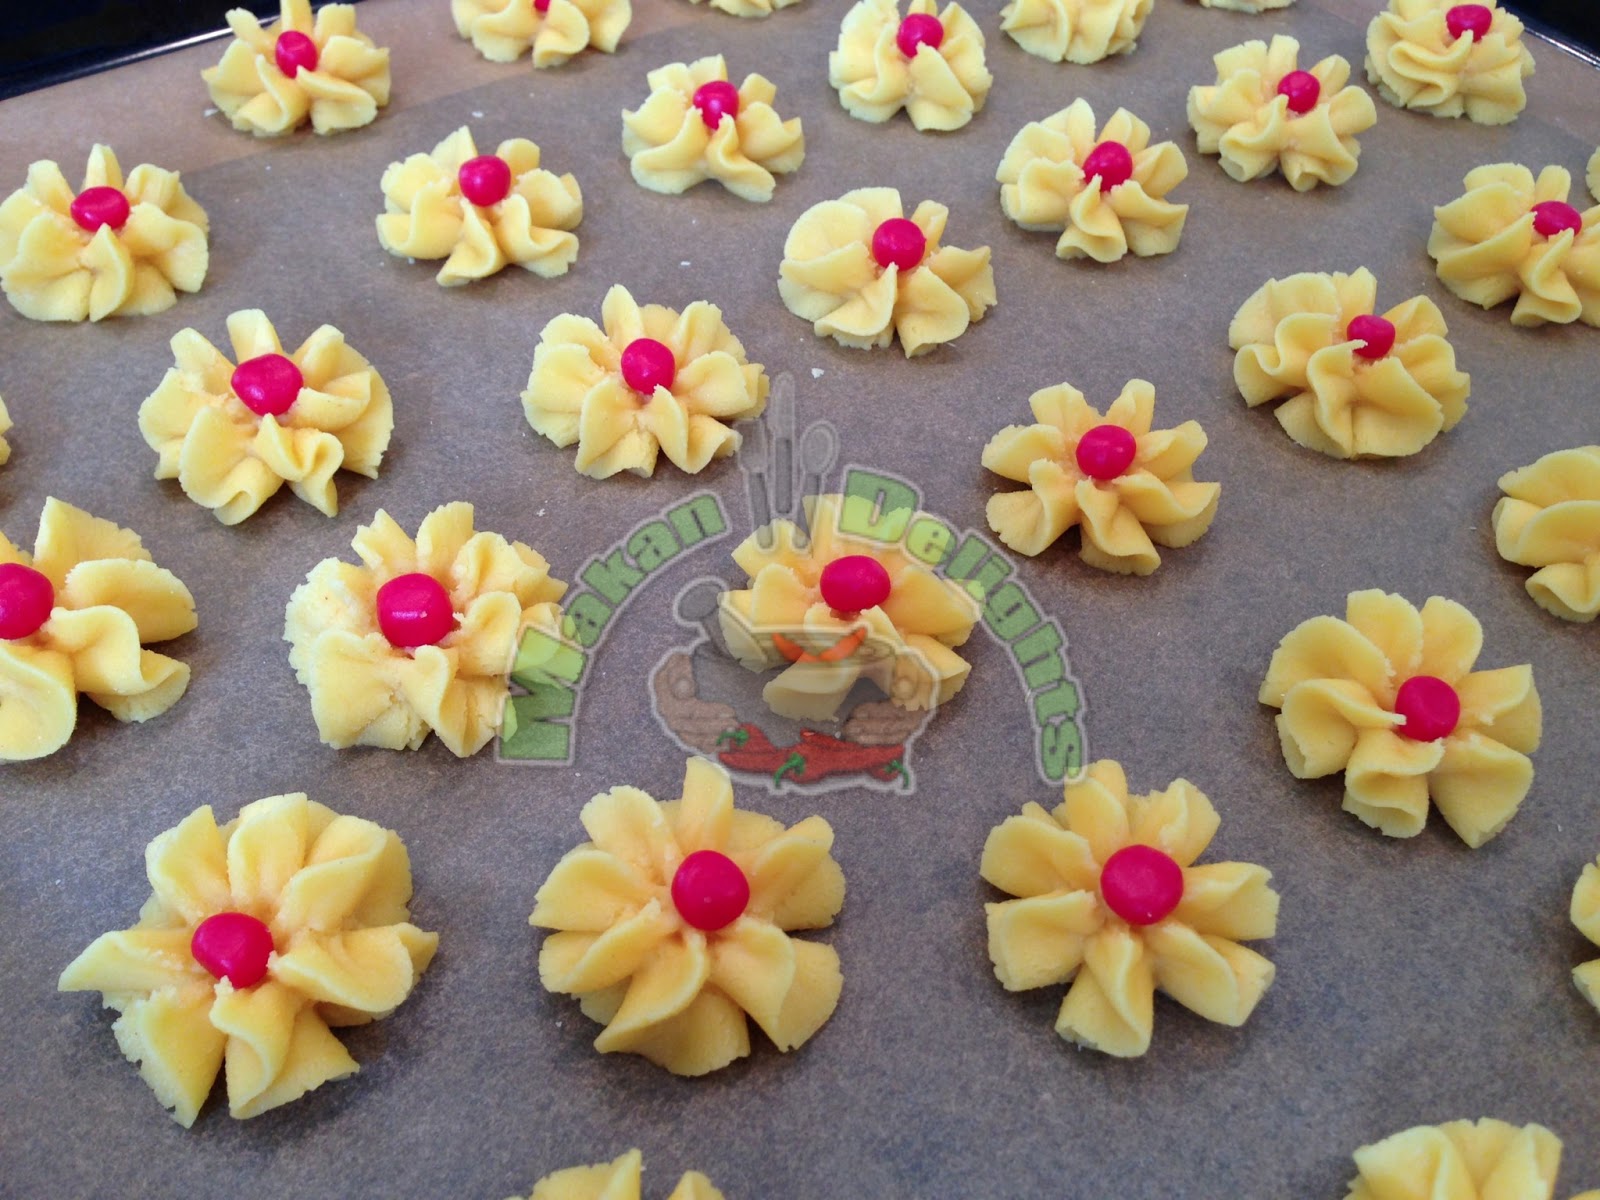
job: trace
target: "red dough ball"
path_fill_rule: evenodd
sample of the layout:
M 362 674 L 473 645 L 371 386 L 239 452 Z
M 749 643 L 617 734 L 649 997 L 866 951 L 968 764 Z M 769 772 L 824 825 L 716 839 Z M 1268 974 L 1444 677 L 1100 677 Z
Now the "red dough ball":
M 1113 424 L 1100 424 L 1086 431 L 1080 439 L 1075 452 L 1075 457 L 1079 470 L 1087 477 L 1107 482 L 1124 474 L 1132 464 L 1137 452 L 1136 438 L 1130 431 Z
M 927 239 L 919 227 L 911 220 L 902 217 L 887 219 L 874 230 L 871 246 L 872 255 L 880 267 L 896 266 L 900 271 L 908 271 L 920 265 L 926 253 Z
M 314 41 L 306 34 L 290 30 L 279 35 L 274 48 L 274 58 L 279 69 L 286 77 L 294 78 L 300 70 L 314 71 L 318 65 L 319 55 Z
M 891 582 L 887 569 L 879 562 L 868 555 L 847 555 L 829 562 L 820 574 L 819 587 L 824 601 L 837 613 L 854 614 L 882 605 L 890 596 Z
M 1101 191 L 1108 191 L 1128 181 L 1133 174 L 1133 158 L 1126 146 L 1116 141 L 1104 141 L 1095 146 L 1082 162 L 1082 169 L 1086 178 L 1098 178 Z
M 33 568 L 18 563 L 0 564 L 0 640 L 18 640 L 31 637 L 48 621 L 54 606 L 54 587 L 46 576 Z
M 1535 232 L 1546 238 L 1551 238 L 1569 230 L 1576 234 L 1582 230 L 1583 220 L 1581 213 L 1572 205 L 1559 201 L 1546 201 L 1535 205 L 1532 210 Z
M 117 188 L 106 186 L 99 186 L 86 189 L 75 197 L 69 208 L 71 217 L 78 226 L 88 232 L 94 233 L 104 226 L 109 226 L 115 231 L 120 231 L 131 215 L 131 206 L 125 194 Z
M 1407 680 L 1398 690 L 1393 712 L 1406 719 L 1396 732 L 1410 739 L 1420 741 L 1437 741 L 1451 734 L 1459 723 L 1461 712 L 1460 698 L 1453 687 L 1441 679 L 1430 676 L 1416 676 Z
M 937 50 L 942 43 L 945 31 L 938 18 L 930 14 L 911 14 L 904 19 L 898 29 L 896 39 L 898 47 L 903 55 L 909 59 L 915 58 L 921 46 L 926 45 Z
M 1182 869 L 1174 859 L 1160 850 L 1146 845 L 1134 844 L 1113 853 L 1103 865 L 1100 882 L 1100 895 L 1109 909 L 1131 925 L 1146 926 L 1161 922 L 1174 911 L 1183 897 L 1184 885 Z
M 270 955 L 275 949 L 272 934 L 266 925 L 255 917 L 240 912 L 222 912 L 208 917 L 196 928 L 191 940 L 191 954 L 197 962 L 217 979 L 226 978 L 235 989 L 250 988 L 266 977 Z
M 377 594 L 377 616 L 379 627 L 385 638 L 397 648 L 406 649 L 438 644 L 455 629 L 455 615 L 449 594 L 440 582 L 427 574 L 413 573 L 395 577 L 381 586 Z
M 1354 317 L 1347 326 L 1346 335 L 1349 340 L 1360 343 L 1355 350 L 1356 355 L 1367 360 L 1379 360 L 1386 356 L 1392 349 L 1396 340 L 1397 332 L 1394 324 L 1381 316 L 1365 314 Z
M 728 81 L 714 80 L 701 85 L 693 94 L 692 103 L 700 112 L 704 125 L 713 130 L 717 129 L 724 117 L 737 118 L 740 103 L 737 89 Z
M 1458 39 L 1464 34 L 1470 33 L 1474 41 L 1480 41 L 1490 30 L 1493 19 L 1493 13 L 1487 6 L 1476 4 L 1462 4 L 1450 8 L 1445 15 L 1446 29 L 1453 40 Z
M 676 362 L 672 350 L 660 341 L 649 338 L 638 338 L 629 343 L 620 357 L 620 367 L 624 380 L 630 388 L 644 396 L 652 396 L 657 387 L 671 388 L 676 375 Z
M 1321 84 L 1314 75 L 1304 70 L 1295 70 L 1284 76 L 1278 84 L 1277 93 L 1287 98 L 1289 110 L 1299 116 L 1309 112 L 1316 107 L 1320 97 Z
M 249 410 L 260 416 L 282 416 L 291 408 L 304 384 L 302 372 L 289 357 L 273 352 L 241 362 L 232 374 L 231 385 L 234 392 Z
M 512 170 L 504 159 L 494 155 L 484 155 L 472 158 L 463 163 L 458 171 L 458 183 L 463 196 L 471 203 L 480 207 L 488 207 L 499 203 L 509 194 L 512 184 Z
M 724 854 L 711 850 L 699 850 L 688 855 L 675 871 L 671 885 L 672 902 L 682 918 L 692 927 L 707 932 L 714 932 L 732 923 L 744 913 L 750 898 L 749 881 L 737 864 Z

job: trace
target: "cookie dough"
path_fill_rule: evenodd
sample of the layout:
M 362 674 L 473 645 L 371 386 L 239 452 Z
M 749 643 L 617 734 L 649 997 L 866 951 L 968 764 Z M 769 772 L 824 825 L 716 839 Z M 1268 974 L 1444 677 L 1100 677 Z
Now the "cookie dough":
M 538 69 L 562 65 L 588 47 L 612 54 L 632 19 L 631 0 L 451 0 L 451 11 L 459 35 L 471 41 L 475 49 L 489 61 L 513 62 L 531 49 L 533 65 Z
M 1518 18 L 1492 1 L 1460 5 L 1451 0 L 1390 0 L 1368 25 L 1365 67 L 1368 79 L 1388 103 L 1445 118 L 1465 116 L 1476 123 L 1495 125 L 1512 122 L 1526 106 L 1524 79 L 1535 72 L 1534 60 L 1523 40 L 1524 27 Z
M 1600 614 L 1600 446 L 1587 446 L 1553 452 L 1500 478 L 1499 487 L 1505 494 L 1496 504 L 1492 516 L 1496 546 L 1500 556 L 1512 563 L 1539 569 L 1525 582 L 1528 593 L 1541 608 L 1568 621 L 1591 622 Z
M 993 80 L 985 64 L 985 39 L 980 27 L 959 3 L 951 2 L 940 13 L 936 0 L 910 0 L 906 17 L 902 20 L 896 0 L 859 0 L 843 18 L 838 46 L 829 56 L 829 78 L 847 112 L 861 120 L 881 124 L 903 109 L 919 131 L 951 131 L 965 126 L 984 105 Z

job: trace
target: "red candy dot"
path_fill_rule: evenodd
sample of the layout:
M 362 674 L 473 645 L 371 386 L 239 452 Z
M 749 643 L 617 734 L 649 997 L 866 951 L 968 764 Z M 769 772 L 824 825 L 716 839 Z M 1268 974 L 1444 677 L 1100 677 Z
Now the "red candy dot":
M 1146 926 L 1161 922 L 1177 907 L 1183 896 L 1184 884 L 1182 869 L 1174 859 L 1154 847 L 1135 843 L 1116 852 L 1103 865 L 1100 882 L 1100 894 L 1107 907 L 1120 918 L 1132 925 Z
M 1397 693 L 1394 712 L 1406 719 L 1397 732 L 1410 739 L 1420 741 L 1436 741 L 1450 735 L 1459 723 L 1461 712 L 1460 698 L 1454 688 L 1443 680 L 1430 676 L 1415 676 L 1403 683 Z
M 87 232 L 95 233 L 103 226 L 109 226 L 115 231 L 120 230 L 129 219 L 131 207 L 126 195 L 117 188 L 106 186 L 98 186 L 85 189 L 72 202 L 69 210 L 74 222 Z
M 713 130 L 718 128 L 724 116 L 731 118 L 737 117 L 739 110 L 739 97 L 737 89 L 728 81 L 709 81 L 697 88 L 692 98 L 692 103 L 700 112 L 704 125 Z
M 1118 478 L 1127 471 L 1136 456 L 1137 446 L 1135 436 L 1124 428 L 1111 424 L 1102 424 L 1091 428 L 1082 435 L 1076 448 L 1075 457 L 1079 470 L 1087 477 L 1103 481 Z
M 1546 238 L 1552 238 L 1565 231 L 1581 232 L 1583 225 L 1582 214 L 1574 207 L 1561 201 L 1546 201 L 1535 205 L 1533 209 L 1535 232 Z
M 267 974 L 269 957 L 275 949 L 270 929 L 258 919 L 240 912 L 222 912 L 207 918 L 196 928 L 191 940 L 191 954 L 197 962 L 216 978 L 225 978 L 237 989 L 249 988 L 260 982 Z
M 881 605 L 888 599 L 891 589 L 891 580 L 886 568 L 874 558 L 866 555 L 849 555 L 830 561 L 821 572 L 819 585 L 823 600 L 836 612 L 847 614 L 858 613 Z
M 920 265 L 926 253 L 927 238 L 914 222 L 905 218 L 891 218 L 881 223 L 874 232 L 871 247 L 873 257 L 880 267 L 896 266 L 900 271 L 908 271 Z
M 1316 106 L 1320 96 L 1321 85 L 1315 76 L 1305 70 L 1295 70 L 1284 76 L 1278 84 L 1277 93 L 1287 98 L 1289 110 L 1297 114 L 1309 113 Z
M 512 185 L 512 172 L 508 163 L 502 158 L 492 155 L 483 155 L 468 160 L 462 164 L 458 171 L 459 187 L 465 199 L 476 206 L 487 207 L 500 203 L 509 193 Z
M 455 615 L 450 597 L 443 585 L 427 574 L 413 573 L 395 577 L 381 586 L 376 597 L 379 628 L 386 639 L 397 648 L 408 649 L 439 643 L 455 629 Z
M 1490 30 L 1493 19 L 1493 13 L 1487 6 L 1475 4 L 1465 4 L 1452 7 L 1445 14 L 1446 27 L 1451 38 L 1458 39 L 1465 33 L 1470 33 L 1475 41 L 1481 40 Z
M 547 12 L 550 5 L 551 0 L 534 0 L 533 6 L 536 11 L 542 14 Z
M 921 46 L 926 45 L 937 50 L 943 41 L 945 30 L 938 18 L 930 14 L 913 14 L 906 17 L 898 28 L 896 40 L 900 50 L 908 59 L 915 58 Z
M 32 568 L 18 563 L 0 564 L 0 640 L 17 640 L 29 637 L 38 631 L 49 618 L 54 605 L 54 588 L 47 576 Z
M 286 76 L 294 78 L 300 70 L 312 71 L 316 69 L 319 59 L 318 49 L 312 38 L 303 33 L 291 30 L 280 34 L 275 44 L 274 57 L 279 70 Z
M 1098 177 L 1101 191 L 1108 191 L 1128 181 L 1133 174 L 1133 158 L 1126 146 L 1116 141 L 1107 141 L 1097 144 L 1083 161 L 1082 168 L 1084 174 L 1088 179 Z
M 705 932 L 713 932 L 730 924 L 744 913 L 750 898 L 750 884 L 737 864 L 724 854 L 711 850 L 700 850 L 689 854 L 678 867 L 671 884 L 672 901 L 681 916 L 690 925 Z
M 1348 339 L 1359 343 L 1354 351 L 1357 356 L 1370 360 L 1383 359 L 1391 350 L 1396 340 L 1397 331 L 1393 323 L 1380 316 L 1366 314 L 1353 317 L 1347 326 L 1346 335 Z
M 676 364 L 672 350 L 660 341 L 649 338 L 638 338 L 629 343 L 622 353 L 620 362 L 621 372 L 627 385 L 636 392 L 646 396 L 652 395 L 657 387 L 671 388 L 675 378 Z
M 294 403 L 304 383 L 302 372 L 291 359 L 281 354 L 274 353 L 259 356 L 240 363 L 233 373 L 231 381 L 232 389 L 246 407 L 258 415 L 282 416 Z

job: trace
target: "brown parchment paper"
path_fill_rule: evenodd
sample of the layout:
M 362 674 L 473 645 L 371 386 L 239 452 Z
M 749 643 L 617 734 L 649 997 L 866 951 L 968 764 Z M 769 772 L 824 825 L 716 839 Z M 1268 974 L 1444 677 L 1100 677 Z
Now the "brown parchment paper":
M 735 1200 L 763 1197 L 1341 1197 L 1355 1147 L 1417 1123 L 1487 1115 L 1549 1124 L 1567 1139 L 1561 1196 L 1600 1183 L 1600 1018 L 1571 987 L 1569 968 L 1592 952 L 1567 922 L 1569 888 L 1600 848 L 1599 631 L 1546 617 L 1494 553 L 1489 519 L 1499 474 L 1555 449 L 1600 441 L 1600 331 L 1581 326 L 1522 331 L 1445 293 L 1424 250 L 1433 205 L 1452 199 L 1471 166 L 1503 159 L 1580 171 L 1600 136 L 1600 85 L 1588 67 L 1541 42 L 1528 112 L 1502 129 L 1379 108 L 1352 184 L 1298 196 L 1278 179 L 1240 187 L 1194 150 L 1183 103 L 1219 48 L 1281 31 L 1359 64 L 1372 0 L 1328 0 L 1254 18 L 1159 0 L 1135 55 L 1084 69 L 1028 57 L 998 30 L 998 0 L 978 0 L 996 84 L 986 110 L 948 137 L 849 119 L 825 79 L 843 0 L 809 0 L 766 21 L 742 21 L 678 0 L 641 0 L 621 51 L 549 71 L 487 63 L 454 34 L 445 0 L 369 0 L 359 21 L 394 53 L 395 101 L 368 130 L 257 143 L 212 114 L 197 72 L 222 52 L 217 42 L 0 104 L 0 189 L 21 185 L 28 162 L 49 156 L 75 175 L 92 142 L 178 170 L 212 217 L 212 270 L 203 292 L 154 317 L 49 327 L 0 308 L 0 387 L 18 424 L 0 481 L 0 527 L 28 542 L 47 494 L 127 523 L 196 593 L 201 627 L 172 649 L 194 668 L 188 696 L 145 727 L 120 726 L 87 704 L 70 746 L 43 763 L 0 767 L 0 1193 L 13 1197 L 505 1197 L 557 1167 L 643 1148 L 650 1196 L 699 1167 Z M 974 634 L 972 681 L 916 746 L 916 793 L 738 794 L 788 822 L 819 811 L 834 824 L 850 896 L 833 932 L 847 982 L 837 1015 L 797 1054 L 770 1049 L 698 1082 L 589 1047 L 597 1028 L 536 983 L 532 895 L 558 856 L 582 838 L 577 811 L 593 792 L 624 782 L 676 796 L 684 758 L 651 718 L 645 673 L 687 634 L 672 618 L 672 596 L 697 575 L 734 575 L 726 554 L 749 520 L 738 466 L 593 483 L 525 425 L 517 398 L 541 324 L 563 310 L 593 315 L 614 281 L 652 302 L 717 301 L 755 360 L 792 377 L 799 424 L 827 417 L 843 434 L 842 459 L 906 475 L 957 528 L 983 528 L 982 445 L 1043 385 L 1069 379 L 1102 405 L 1133 375 L 1154 381 L 1163 424 L 1200 418 L 1212 439 L 1199 473 L 1225 485 L 1216 527 L 1146 580 L 1102 576 L 1064 545 L 1015 571 L 1067 633 L 1092 755 L 1120 758 L 1140 790 L 1190 777 L 1224 814 L 1210 857 L 1268 864 L 1283 895 L 1276 984 L 1244 1030 L 1226 1030 L 1160 999 L 1153 1050 L 1131 1063 L 1071 1049 L 1051 1031 L 1062 989 L 1006 994 L 987 961 L 978 857 L 988 829 L 1027 800 L 1055 801 L 1035 769 L 1024 688 L 993 637 Z M 414 858 L 416 923 L 442 933 L 438 960 L 396 1016 L 345 1035 L 362 1073 L 260 1118 L 235 1123 L 215 1098 L 191 1132 L 174 1125 L 120 1054 L 95 996 L 55 994 L 57 973 L 96 934 L 132 923 L 145 896 L 143 845 L 202 802 L 230 818 L 244 802 L 290 789 L 400 830 Z M 591 657 L 570 769 L 456 760 L 432 741 L 418 754 L 325 749 L 279 640 L 288 592 L 382 505 L 410 529 L 436 503 L 469 498 L 482 526 L 531 542 L 565 579 L 640 522 L 705 486 L 719 493 L 737 528 L 652 575 Z M 1463 600 L 1484 623 L 1484 667 L 1532 662 L 1547 711 L 1533 794 L 1504 835 L 1473 854 L 1437 821 L 1411 841 L 1384 839 L 1339 810 L 1339 784 L 1294 782 L 1255 692 L 1273 646 L 1290 627 L 1368 586 Z M 228 312 L 261 306 L 291 344 L 329 320 L 381 369 L 395 396 L 397 431 L 379 481 L 342 477 L 333 521 L 284 494 L 234 530 L 153 479 L 134 413 L 169 363 L 168 337 L 188 325 L 219 341 Z M 1412 460 L 1352 465 L 1301 450 L 1233 391 L 1226 327 L 1236 305 L 1268 276 L 1365 265 L 1377 271 L 1383 306 L 1423 291 L 1440 301 L 1474 390 L 1465 422 Z M 774 282 L 786 229 L 808 204 L 872 183 L 950 205 L 949 243 L 993 246 L 1000 305 L 963 339 L 923 360 L 839 349 L 783 310 Z M 570 275 L 547 283 L 516 270 L 456 291 L 377 245 L 382 167 L 465 124 L 484 146 L 526 135 L 584 187 L 582 251 Z M 1102 117 L 1123 103 L 1190 155 L 1189 224 L 1177 254 L 1105 267 L 1064 263 L 1001 214 L 992 173 L 1014 131 L 1083 94 Z M 644 99 L 646 70 L 715 51 L 776 81 L 780 112 L 804 117 L 809 157 L 762 207 L 708 185 L 673 199 L 634 186 L 620 150 L 619 108 Z

